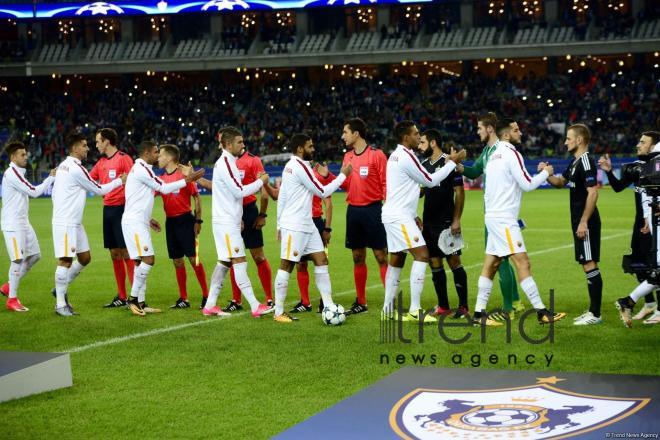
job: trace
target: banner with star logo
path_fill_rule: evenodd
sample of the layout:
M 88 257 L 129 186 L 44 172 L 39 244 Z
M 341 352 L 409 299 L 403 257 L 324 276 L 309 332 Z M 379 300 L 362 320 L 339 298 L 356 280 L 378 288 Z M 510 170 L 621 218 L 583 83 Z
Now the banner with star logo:
M 402 369 L 361 392 L 310 418 L 275 437 L 281 439 L 305 438 L 312 435 L 316 438 L 393 438 L 433 440 L 438 439 L 550 439 L 574 437 L 600 439 L 605 438 L 607 433 L 658 433 L 660 429 L 660 383 L 658 376 L 639 376 L 572 373 L 542 373 L 530 371 L 511 371 L 410 367 Z

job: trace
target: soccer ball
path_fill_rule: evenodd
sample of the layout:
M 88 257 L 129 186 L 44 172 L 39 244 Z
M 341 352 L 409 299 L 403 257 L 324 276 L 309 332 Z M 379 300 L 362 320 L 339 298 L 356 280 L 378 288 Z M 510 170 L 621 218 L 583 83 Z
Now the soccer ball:
M 321 314 L 323 322 L 327 325 L 334 326 L 342 325 L 346 319 L 344 308 L 340 305 L 336 304 L 332 304 L 334 305 L 324 307 L 324 308 Z
M 463 416 L 463 421 L 469 425 L 480 427 L 506 427 L 526 424 L 532 422 L 538 418 L 538 415 L 532 411 L 521 409 L 499 409 L 489 410 L 486 409 L 470 413 Z

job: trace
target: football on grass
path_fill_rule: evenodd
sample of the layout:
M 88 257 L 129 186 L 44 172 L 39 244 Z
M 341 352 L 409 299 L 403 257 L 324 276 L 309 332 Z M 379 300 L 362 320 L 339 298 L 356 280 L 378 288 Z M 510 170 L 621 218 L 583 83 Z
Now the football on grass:
M 334 326 L 342 325 L 346 319 L 344 308 L 341 305 L 335 304 L 324 308 L 322 312 L 322 318 L 323 322 L 327 325 Z

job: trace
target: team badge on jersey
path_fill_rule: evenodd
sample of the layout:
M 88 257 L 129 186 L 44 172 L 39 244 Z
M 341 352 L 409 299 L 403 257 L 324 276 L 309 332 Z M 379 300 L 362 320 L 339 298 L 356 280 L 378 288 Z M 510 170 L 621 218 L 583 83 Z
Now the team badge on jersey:
M 360 166 L 359 171 L 359 175 L 364 178 L 368 177 L 369 171 L 369 167 L 367 166 Z
M 466 391 L 425 389 L 418 388 L 399 400 L 390 413 L 390 425 L 402 438 L 417 439 L 473 438 L 488 439 L 526 439 L 530 440 L 573 436 L 609 425 L 638 411 L 648 403 L 650 399 L 600 397 L 566 391 L 546 383 L 505 389 Z
M 117 176 L 116 170 L 112 169 L 111 168 L 108 173 L 110 179 L 115 179 Z
M 245 176 L 245 170 L 239 170 L 239 174 L 242 181 L 243 180 Z

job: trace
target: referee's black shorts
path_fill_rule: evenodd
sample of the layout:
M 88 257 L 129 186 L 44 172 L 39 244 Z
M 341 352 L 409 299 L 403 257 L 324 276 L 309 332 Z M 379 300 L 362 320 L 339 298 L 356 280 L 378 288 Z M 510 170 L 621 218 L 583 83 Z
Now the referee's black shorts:
M 103 226 L 104 248 L 109 249 L 125 249 L 126 247 L 122 231 L 121 222 L 124 209 L 124 205 L 108 206 L 103 206 Z
M 601 221 L 599 217 L 594 218 L 593 216 L 588 222 L 588 236 L 583 240 L 578 238 L 576 234 L 579 222 L 579 221 L 572 220 L 572 228 L 575 253 L 575 259 L 579 264 L 584 264 L 590 261 L 599 262 L 600 258 Z
M 250 249 L 260 248 L 264 246 L 262 229 L 255 229 L 253 226 L 259 214 L 255 201 L 243 207 L 243 214 L 242 218 L 244 227 L 241 233 L 244 242 L 245 248 Z
M 381 202 L 377 202 L 364 206 L 358 206 L 348 205 L 346 215 L 346 230 L 345 247 L 349 249 L 359 249 L 363 248 L 382 249 L 387 248 L 387 242 L 386 233 L 382 222 L 381 213 L 382 207 Z
M 439 237 L 442 231 L 450 227 L 451 225 L 451 221 L 445 225 L 441 226 L 423 225 L 422 235 L 426 243 L 430 258 L 446 258 L 453 255 L 461 255 L 461 249 L 455 252 L 448 255 L 444 254 L 438 245 Z
M 170 259 L 177 259 L 185 257 L 194 257 L 196 253 L 195 250 L 195 236 L 194 231 L 195 219 L 191 212 L 174 217 L 167 217 L 165 224 L 168 253 Z
M 313 217 L 312 219 L 321 237 L 325 228 L 325 220 L 321 217 Z

